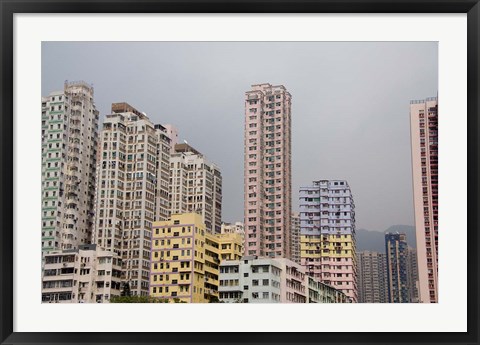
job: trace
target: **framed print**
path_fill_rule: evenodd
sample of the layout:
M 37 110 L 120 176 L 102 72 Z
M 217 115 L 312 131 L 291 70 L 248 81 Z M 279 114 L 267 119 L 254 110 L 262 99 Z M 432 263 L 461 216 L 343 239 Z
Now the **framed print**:
M 479 79 L 479 1 L 272 1 L 90 2 L 1 0 L 2 152 L 1 311 L 1 344 L 45 343 L 126 344 L 213 343 L 317 343 L 321 344 L 420 343 L 478 344 L 478 237 L 477 230 Z

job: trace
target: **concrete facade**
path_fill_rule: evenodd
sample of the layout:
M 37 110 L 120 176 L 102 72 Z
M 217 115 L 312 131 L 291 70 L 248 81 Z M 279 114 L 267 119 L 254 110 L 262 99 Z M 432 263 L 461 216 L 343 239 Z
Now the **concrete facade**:
M 313 277 L 306 275 L 306 279 L 308 290 L 308 303 L 352 303 L 351 299 L 341 291 L 334 288 L 329 285 L 320 282 L 314 279 Z
M 207 231 L 201 215 L 194 213 L 174 214 L 169 221 L 155 222 L 152 243 L 152 252 L 150 276 L 150 296 L 169 299 L 176 298 L 188 303 L 207 303 L 218 299 L 219 273 L 220 262 L 238 258 L 242 254 L 241 237 L 237 234 L 212 234 Z
M 291 236 L 291 256 L 293 261 L 300 264 L 301 263 L 300 246 L 300 218 L 299 213 L 293 213 L 292 215 Z
M 291 183 L 291 95 L 283 85 L 276 86 L 267 83 L 252 85 L 252 89 L 245 94 L 244 179 L 244 218 L 246 238 L 245 255 L 253 255 L 265 257 L 291 257 Z
M 419 284 L 419 301 L 425 303 L 438 303 L 438 297 L 438 102 L 437 98 L 433 97 L 423 100 L 411 101 L 410 106 L 412 161 L 415 219 L 417 242 Z
M 224 234 L 232 233 L 236 233 L 240 235 L 242 239 L 242 246 L 245 246 L 245 236 L 244 223 L 242 222 L 237 222 L 233 223 L 222 223 L 221 228 L 221 233 Z
M 112 114 L 106 116 L 100 136 L 100 145 L 101 149 L 96 192 L 95 230 L 93 238 L 95 243 L 122 256 L 123 268 L 123 280 L 129 283 L 132 294 L 147 296 L 149 289 L 150 256 L 152 225 L 154 221 L 168 219 L 170 208 L 168 191 L 169 177 L 170 141 L 163 126 L 153 124 L 145 114 L 124 102 L 112 104 Z
M 195 212 L 201 215 L 208 231 L 212 233 L 221 233 L 222 191 L 222 179 L 221 172 L 218 166 L 208 161 L 204 155 L 187 144 L 177 144 L 170 160 L 171 177 L 170 182 L 171 206 L 171 213 L 175 214 Z
M 220 275 L 219 296 L 221 301 L 228 303 L 347 303 L 351 300 L 343 293 L 308 276 L 302 266 L 286 258 L 260 258 L 253 256 L 245 256 L 241 260 L 227 261 L 222 262 L 220 266 Z
M 90 243 L 93 229 L 93 213 L 96 159 L 97 155 L 98 114 L 94 102 L 94 92 L 93 87 L 84 82 L 65 82 L 63 91 L 53 92 L 48 97 L 42 97 L 42 253 L 65 249 L 73 249 L 81 245 Z
M 45 255 L 45 264 L 42 276 L 42 303 L 108 303 L 112 296 L 120 296 L 121 290 L 121 258 L 110 251 L 106 251 L 92 243 L 91 245 L 81 245 L 76 249 L 69 249 L 61 251 L 54 251 Z
M 352 194 L 347 181 L 341 180 L 320 180 L 313 182 L 312 186 L 300 188 L 300 238 L 301 264 L 306 268 L 307 274 L 324 283 L 344 292 L 353 302 L 357 302 L 357 273 L 355 227 L 355 207 Z
M 406 240 L 406 235 L 397 233 L 395 234 L 385 233 L 386 256 L 387 262 L 388 303 L 411 303 L 410 297 L 408 279 L 408 269 L 407 265 L 408 259 L 408 248 Z
M 408 277 L 408 286 L 410 297 L 410 301 L 413 303 L 419 303 L 419 295 L 418 291 L 419 285 L 418 269 L 417 254 L 416 248 L 408 247 L 407 267 Z
M 386 255 L 383 253 L 368 251 L 357 252 L 358 291 L 358 302 L 363 303 L 388 303 L 388 292 L 387 269 Z

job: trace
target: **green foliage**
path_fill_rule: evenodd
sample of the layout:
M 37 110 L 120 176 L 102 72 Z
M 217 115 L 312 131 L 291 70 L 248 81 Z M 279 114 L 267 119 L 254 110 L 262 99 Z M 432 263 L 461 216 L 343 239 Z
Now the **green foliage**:
M 210 300 L 209 299 L 209 303 L 224 303 L 224 301 L 220 301 L 218 297 L 216 296 L 212 296 Z
M 110 301 L 110 303 L 169 303 L 169 299 L 163 299 L 147 296 L 113 296 Z

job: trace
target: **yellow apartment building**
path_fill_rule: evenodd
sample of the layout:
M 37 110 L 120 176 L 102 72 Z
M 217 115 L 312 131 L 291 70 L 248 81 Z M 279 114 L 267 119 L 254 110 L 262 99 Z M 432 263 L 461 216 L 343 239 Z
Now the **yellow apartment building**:
M 218 298 L 219 274 L 219 266 L 221 258 L 229 259 L 241 257 L 242 253 L 241 236 L 237 234 L 218 235 L 207 232 L 201 215 L 194 213 L 186 213 L 184 214 L 173 214 L 170 220 L 155 222 L 153 226 L 151 263 L 150 268 L 150 296 L 160 298 L 171 299 L 178 298 L 181 302 L 194 303 L 207 303 Z
M 229 260 L 240 260 L 243 254 L 243 236 L 238 233 L 225 233 L 223 234 L 218 234 L 214 235 L 218 238 L 219 244 L 220 261 Z

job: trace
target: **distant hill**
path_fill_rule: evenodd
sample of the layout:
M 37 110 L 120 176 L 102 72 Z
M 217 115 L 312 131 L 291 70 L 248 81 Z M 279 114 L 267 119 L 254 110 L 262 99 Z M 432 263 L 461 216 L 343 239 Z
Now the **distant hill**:
M 383 232 L 366 230 L 367 229 L 357 229 L 356 234 L 357 252 L 366 250 L 373 251 L 381 252 L 385 252 L 385 238 L 384 236 L 385 232 L 389 232 L 393 233 L 397 232 L 406 234 L 407 242 L 410 247 L 416 248 L 416 242 L 415 227 L 406 225 L 393 225 Z

